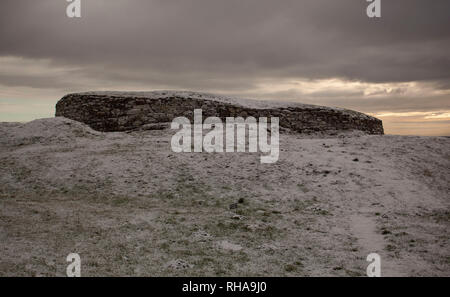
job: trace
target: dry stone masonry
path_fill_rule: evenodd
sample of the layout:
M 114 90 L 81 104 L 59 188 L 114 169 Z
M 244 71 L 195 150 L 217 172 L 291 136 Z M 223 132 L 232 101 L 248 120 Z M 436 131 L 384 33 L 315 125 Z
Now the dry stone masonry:
M 85 123 L 95 130 L 106 132 L 134 130 L 144 126 L 170 122 L 178 116 L 184 116 L 193 121 L 194 109 L 202 109 L 204 118 L 212 116 L 217 116 L 223 120 L 227 117 L 279 117 L 281 127 L 302 133 L 331 132 L 350 130 L 358 130 L 371 134 L 383 134 L 382 120 L 350 110 L 287 102 L 262 101 L 243 99 L 239 99 L 194 92 L 156 91 L 154 92 L 91 92 L 70 94 L 63 97 L 56 105 L 56 116 L 61 116 Z

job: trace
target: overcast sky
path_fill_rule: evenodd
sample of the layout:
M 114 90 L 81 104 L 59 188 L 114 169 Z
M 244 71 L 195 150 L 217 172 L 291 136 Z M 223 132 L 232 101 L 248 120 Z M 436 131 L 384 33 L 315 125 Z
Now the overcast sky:
M 70 20 L 65 13 L 68 3 L 64 0 L 1 0 L 0 17 L 0 121 L 24 121 L 42 117 L 53 116 L 55 103 L 66 93 L 93 90 L 139 90 L 172 89 L 203 91 L 243 97 L 292 101 L 349 108 L 372 114 L 384 120 L 386 133 L 432 135 L 450 135 L 450 0 L 382 0 L 382 18 L 370 20 L 366 14 L 367 0 L 97 0 L 82 0 L 82 18 Z

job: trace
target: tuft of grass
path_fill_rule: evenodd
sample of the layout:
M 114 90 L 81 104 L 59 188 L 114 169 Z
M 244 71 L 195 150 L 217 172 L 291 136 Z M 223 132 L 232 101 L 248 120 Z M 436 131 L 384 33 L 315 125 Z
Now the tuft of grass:
M 120 197 L 116 197 L 113 199 L 111 204 L 114 206 L 122 206 L 127 204 L 132 200 L 128 197 L 122 196 L 118 196 Z
M 304 184 L 297 184 L 297 187 L 304 193 L 306 193 L 310 191 Z
M 382 233 L 381 231 L 382 235 L 386 235 L 391 234 L 391 231 L 390 231 L 386 229 L 382 229 Z
M 292 264 L 287 264 L 289 265 L 285 265 L 284 270 L 287 272 L 293 272 L 297 271 L 297 266 Z
M 424 169 L 423 171 L 423 175 L 427 177 L 432 177 L 433 175 L 431 171 L 427 169 Z

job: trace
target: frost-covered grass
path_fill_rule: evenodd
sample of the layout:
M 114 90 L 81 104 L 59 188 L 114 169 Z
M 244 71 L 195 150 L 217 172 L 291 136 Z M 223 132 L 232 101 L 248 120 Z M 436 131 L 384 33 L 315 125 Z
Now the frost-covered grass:
M 361 133 L 350 133 L 324 138 L 293 134 L 280 134 L 280 160 L 274 164 L 260 164 L 258 154 L 236 153 L 173 153 L 170 148 L 171 130 L 146 131 L 129 133 L 99 133 L 79 123 L 62 118 L 37 120 L 26 124 L 0 124 L 0 264 L 0 275 L 65 275 L 67 254 L 77 252 L 82 258 L 82 275 L 176 275 L 211 276 L 220 275 L 264 276 L 331 275 L 342 276 L 365 275 L 367 253 L 377 252 L 381 255 L 384 275 L 450 275 L 449 229 L 450 138 L 430 137 L 368 136 Z

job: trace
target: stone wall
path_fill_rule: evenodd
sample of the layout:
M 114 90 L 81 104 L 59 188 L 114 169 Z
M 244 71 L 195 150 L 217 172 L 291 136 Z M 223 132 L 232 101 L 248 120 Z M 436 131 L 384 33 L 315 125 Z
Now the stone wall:
M 383 128 L 381 120 L 358 112 L 344 109 L 294 103 L 248 100 L 214 96 L 214 95 L 190 92 L 162 92 L 135 93 L 97 92 L 70 94 L 63 97 L 56 105 L 56 116 L 62 116 L 88 124 L 93 129 L 104 132 L 133 130 L 147 124 L 153 124 L 172 121 L 175 117 L 184 116 L 193 120 L 193 109 L 202 109 L 204 118 L 211 116 L 215 116 L 225 119 L 225 117 L 252 116 L 257 117 L 279 117 L 281 127 L 303 133 L 326 132 L 349 130 L 359 130 L 371 134 L 383 134 Z

